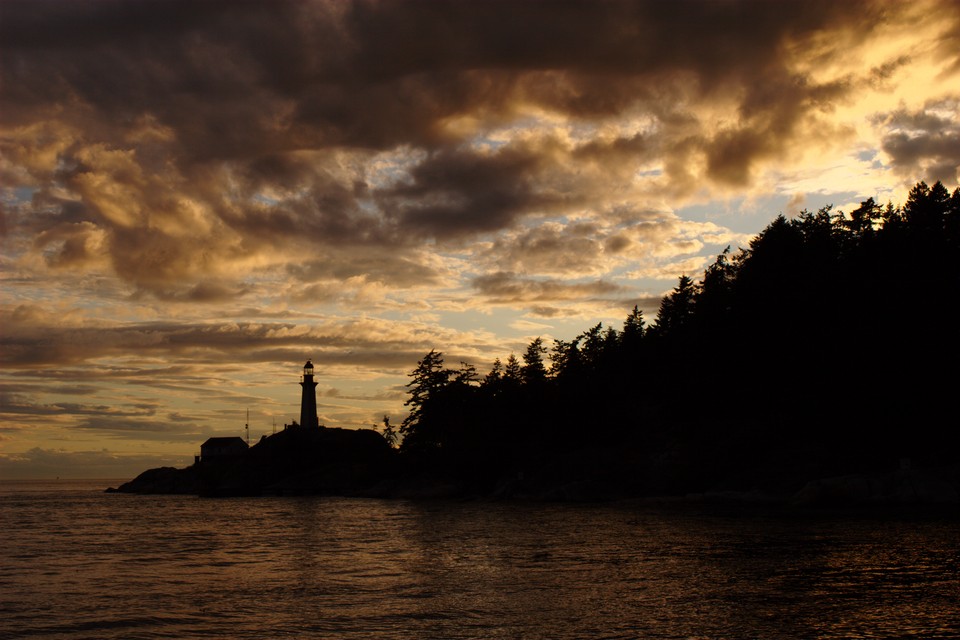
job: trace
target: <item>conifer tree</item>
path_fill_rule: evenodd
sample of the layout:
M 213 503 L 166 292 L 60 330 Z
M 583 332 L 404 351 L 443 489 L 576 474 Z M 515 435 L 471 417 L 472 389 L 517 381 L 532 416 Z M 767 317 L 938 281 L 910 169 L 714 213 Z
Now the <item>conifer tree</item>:
M 541 337 L 537 337 L 528 346 L 523 356 L 524 365 L 521 369 L 521 377 L 526 384 L 537 384 L 546 379 L 546 368 L 542 357 L 548 352 Z
M 504 373 L 503 366 L 500 359 L 496 358 L 493 363 L 491 370 L 486 375 L 483 380 L 482 385 L 485 387 L 490 386 L 494 386 L 502 380 Z
M 418 361 L 417 367 L 408 375 L 413 379 L 407 383 L 409 397 L 403 405 L 410 407 L 410 412 L 401 424 L 400 432 L 404 437 L 402 447 L 407 448 L 423 446 L 432 440 L 437 427 L 436 417 L 431 411 L 431 407 L 448 383 L 452 372 L 443 368 L 443 360 L 442 353 L 432 349 L 422 360 Z
M 508 358 L 504 369 L 503 380 L 513 383 L 518 383 L 522 380 L 521 371 L 521 367 L 519 362 L 515 355 L 511 353 Z

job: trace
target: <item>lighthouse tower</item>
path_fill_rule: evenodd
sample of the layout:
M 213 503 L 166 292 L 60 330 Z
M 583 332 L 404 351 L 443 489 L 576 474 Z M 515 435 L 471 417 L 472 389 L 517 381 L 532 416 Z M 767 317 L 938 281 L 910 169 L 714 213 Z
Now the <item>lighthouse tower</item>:
M 302 388 L 300 423 L 303 427 L 312 428 L 319 428 L 316 401 L 316 387 L 318 383 L 314 379 L 314 367 L 309 359 L 304 366 L 302 380 L 300 384 Z

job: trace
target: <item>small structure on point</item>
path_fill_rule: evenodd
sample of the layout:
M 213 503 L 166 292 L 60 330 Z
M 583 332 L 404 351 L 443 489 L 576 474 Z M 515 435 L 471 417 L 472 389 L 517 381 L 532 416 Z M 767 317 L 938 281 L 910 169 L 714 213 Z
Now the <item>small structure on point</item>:
M 303 369 L 303 375 L 300 384 L 302 388 L 302 393 L 300 419 L 300 426 L 308 428 L 319 428 L 319 422 L 317 413 L 316 396 L 316 388 L 318 384 L 314 379 L 314 367 L 309 359 Z
M 237 437 L 210 437 L 201 446 L 201 451 L 200 460 L 205 462 L 217 459 L 222 459 L 240 455 L 248 450 L 248 445 L 243 438 Z

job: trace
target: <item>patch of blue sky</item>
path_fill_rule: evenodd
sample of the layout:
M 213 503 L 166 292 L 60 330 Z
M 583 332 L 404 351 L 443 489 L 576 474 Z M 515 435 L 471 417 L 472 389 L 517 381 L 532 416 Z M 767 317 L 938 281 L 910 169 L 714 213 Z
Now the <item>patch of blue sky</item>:
M 834 213 L 838 213 L 837 208 L 843 204 L 849 202 L 859 200 L 861 196 L 855 191 L 845 191 L 819 194 L 817 193 L 807 194 L 802 206 L 791 211 L 791 215 L 796 215 L 800 210 L 805 209 L 810 212 L 815 212 L 825 207 L 830 206 L 834 206 Z
M 556 116 L 547 112 L 538 111 L 519 115 L 505 124 L 479 128 L 473 135 L 464 138 L 462 142 L 463 147 L 486 153 L 495 153 L 519 140 L 544 139 L 552 138 L 565 139 L 574 147 L 605 139 L 622 138 L 631 138 L 639 134 L 645 134 L 657 130 L 658 122 L 649 116 L 644 117 L 617 118 L 604 121 L 573 120 Z
M 364 177 L 370 188 L 376 190 L 387 189 L 402 184 L 407 184 L 411 182 L 411 169 L 427 158 L 427 152 L 422 149 L 418 149 L 405 145 L 391 150 L 379 153 L 367 164 Z
M 499 130 L 496 132 L 484 132 L 474 136 L 464 143 L 464 146 L 471 149 L 489 152 L 495 152 L 506 146 L 513 140 L 513 136 L 506 135 L 506 130 Z
M 874 148 L 866 148 L 854 154 L 853 157 L 865 167 L 873 171 L 879 171 L 889 168 L 884 163 L 878 149 Z
M 680 219 L 698 222 L 710 222 L 724 226 L 738 232 L 753 232 L 760 228 L 779 214 L 784 212 L 790 201 L 790 197 L 786 195 L 775 195 L 752 199 L 750 208 L 744 208 L 748 198 L 742 197 L 726 200 L 717 200 L 685 206 L 676 210 L 675 213 Z
M 356 200 L 357 206 L 361 212 L 370 215 L 379 215 L 381 212 L 380 208 L 374 200 L 370 198 L 360 198 Z
M 757 234 L 779 215 L 789 218 L 795 217 L 803 210 L 814 212 L 826 206 L 849 202 L 858 198 L 858 193 L 851 191 L 823 193 L 806 193 L 799 196 L 782 193 L 750 197 L 740 197 L 727 200 L 718 200 L 681 207 L 674 212 L 680 219 L 702 222 L 710 222 L 726 227 L 737 233 Z
M 659 167 L 651 169 L 639 170 L 635 173 L 635 177 L 640 178 L 655 178 L 663 176 L 663 169 Z
M 258 193 L 253 196 L 252 200 L 257 203 L 264 204 L 268 206 L 274 206 L 280 203 L 280 199 L 261 193 Z
M 509 125 L 482 130 L 464 141 L 463 146 L 475 150 L 490 153 L 496 152 L 514 142 L 517 138 L 526 137 L 536 132 L 547 128 L 547 123 L 540 118 L 533 116 L 526 116 L 513 121 Z
M 479 353 L 476 357 L 469 358 L 470 364 L 476 365 L 482 376 L 488 371 L 490 365 L 496 357 L 504 361 L 513 352 L 518 358 L 531 337 L 551 337 L 547 342 L 548 346 L 552 345 L 552 337 L 571 337 L 586 328 L 582 320 L 557 317 L 546 318 L 532 315 L 521 309 L 502 306 L 491 306 L 487 313 L 475 310 L 459 311 L 442 311 L 437 314 L 440 326 L 449 327 L 465 333 L 473 333 L 479 336 L 487 335 L 489 339 L 482 339 L 470 347 Z M 452 353 L 448 347 L 444 353 L 451 357 L 461 355 Z M 456 362 L 448 361 L 447 366 L 455 366 Z
M 12 206 L 26 203 L 31 201 L 34 195 L 39 189 L 35 187 L 22 186 L 14 188 L 6 188 L 0 191 L 0 201 L 7 205 Z
M 597 121 L 593 120 L 585 121 L 571 121 L 567 128 L 568 134 L 571 139 L 579 143 L 588 143 L 599 140 L 626 139 L 655 134 L 661 129 L 661 123 L 657 117 L 648 113 L 633 113 Z

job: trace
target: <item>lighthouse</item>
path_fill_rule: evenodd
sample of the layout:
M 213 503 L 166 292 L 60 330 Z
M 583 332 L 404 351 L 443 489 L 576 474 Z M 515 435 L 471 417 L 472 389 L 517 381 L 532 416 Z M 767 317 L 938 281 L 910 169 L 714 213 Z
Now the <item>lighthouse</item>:
M 304 366 L 302 380 L 300 384 L 302 388 L 302 393 L 300 419 L 301 426 L 309 428 L 319 428 L 316 401 L 316 387 L 318 383 L 314 379 L 314 369 L 311 361 L 309 359 Z

